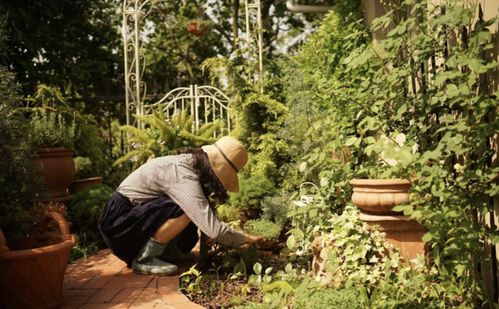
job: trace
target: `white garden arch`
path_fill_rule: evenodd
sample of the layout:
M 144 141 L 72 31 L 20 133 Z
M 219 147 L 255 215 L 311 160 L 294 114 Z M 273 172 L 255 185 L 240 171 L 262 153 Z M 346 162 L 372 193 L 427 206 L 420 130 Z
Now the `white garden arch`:
M 124 53 L 126 122 L 142 129 L 143 125 L 138 116 L 148 115 L 153 110 L 160 108 L 164 114 L 166 119 L 170 119 L 175 113 L 185 110 L 193 120 L 193 129 L 197 130 L 202 124 L 220 120 L 222 124 L 221 134 L 229 133 L 234 126 L 229 105 L 230 99 L 221 91 L 214 87 L 193 85 L 173 89 L 157 102 L 153 104 L 143 104 L 147 91 L 146 83 L 141 79 L 146 65 L 144 56 L 141 52 L 142 45 L 141 36 L 142 23 L 153 8 L 155 3 L 161 0 L 123 0 L 123 15 L 122 28 Z M 263 79 L 262 50 L 262 28 L 261 21 L 260 0 L 245 0 L 246 10 L 246 42 L 250 51 L 249 58 L 258 63 L 254 78 L 257 83 L 261 86 Z

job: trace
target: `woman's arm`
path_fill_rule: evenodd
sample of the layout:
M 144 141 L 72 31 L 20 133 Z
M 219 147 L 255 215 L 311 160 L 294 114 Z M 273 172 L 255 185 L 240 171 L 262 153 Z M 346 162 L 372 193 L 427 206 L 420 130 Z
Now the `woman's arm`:
M 211 208 L 208 201 L 205 196 L 199 183 L 195 177 L 186 176 L 181 179 L 174 185 L 168 188 L 166 194 L 176 203 L 181 207 L 184 212 L 199 229 L 210 238 L 215 240 L 223 244 L 236 247 L 240 246 L 244 243 L 254 243 L 254 236 L 249 236 L 230 228 L 216 217 Z

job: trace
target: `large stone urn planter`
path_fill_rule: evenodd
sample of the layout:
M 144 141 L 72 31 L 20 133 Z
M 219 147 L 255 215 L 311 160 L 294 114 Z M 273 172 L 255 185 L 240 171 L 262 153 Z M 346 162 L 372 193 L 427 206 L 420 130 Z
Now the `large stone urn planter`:
M 74 237 L 70 234 L 68 223 L 60 213 L 49 211 L 41 222 L 45 232 L 36 236 L 23 238 L 8 245 L 0 229 L 0 308 L 18 309 L 43 308 L 58 308 L 62 302 L 62 293 L 63 281 L 71 250 L 75 243 Z
M 352 199 L 352 203 L 362 210 L 366 212 L 377 214 L 396 214 L 392 209 L 394 206 L 399 205 L 409 200 L 409 190 L 411 185 L 410 181 L 403 179 L 353 179 L 350 183 L 353 189 Z
M 400 250 L 401 255 L 405 261 L 412 261 L 419 255 L 425 255 L 425 245 L 421 238 L 427 230 L 423 226 L 398 212 L 393 211 L 393 207 L 409 201 L 409 190 L 411 185 L 410 181 L 403 179 L 353 179 L 350 183 L 353 189 L 352 199 L 352 203 L 360 209 L 360 219 L 369 225 L 370 228 L 379 230 L 386 234 L 387 241 Z
M 68 188 L 75 174 L 75 167 L 71 149 L 63 148 L 43 148 L 38 151 L 38 156 L 37 160 L 48 192 L 47 198 L 54 198 L 66 196 L 68 195 Z

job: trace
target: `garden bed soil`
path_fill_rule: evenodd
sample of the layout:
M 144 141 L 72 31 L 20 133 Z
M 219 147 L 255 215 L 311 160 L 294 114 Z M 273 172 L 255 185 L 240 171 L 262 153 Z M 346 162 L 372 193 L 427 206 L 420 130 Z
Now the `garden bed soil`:
M 230 271 L 221 266 L 227 263 L 227 259 L 234 259 L 239 261 L 240 258 L 245 259 L 244 256 L 248 257 L 248 249 L 234 250 L 239 253 L 234 256 L 234 252 L 220 251 L 216 256 L 212 256 L 208 261 L 203 261 L 199 263 L 202 274 L 202 278 L 199 284 L 199 293 L 183 291 L 191 301 L 210 309 L 226 308 L 230 308 L 251 303 L 261 303 L 263 299 L 263 295 L 260 289 L 247 283 L 247 278 L 243 277 L 235 279 L 230 279 L 231 275 Z M 284 268 L 284 261 L 280 253 L 285 244 L 281 242 L 272 242 L 274 246 L 271 251 L 267 247 L 269 243 L 266 242 L 259 250 L 256 250 L 256 256 L 252 256 L 266 268 L 273 267 L 274 271 Z M 253 266 L 248 263 L 247 267 L 249 278 Z M 213 269 L 220 265 L 218 272 Z
M 202 292 L 204 293 L 187 295 L 190 299 L 192 301 L 209 309 L 228 308 L 239 305 L 243 305 L 249 303 L 261 303 L 263 296 L 259 289 L 249 286 L 248 287 L 245 279 L 217 279 L 216 275 L 205 275 L 200 283 L 200 287 Z

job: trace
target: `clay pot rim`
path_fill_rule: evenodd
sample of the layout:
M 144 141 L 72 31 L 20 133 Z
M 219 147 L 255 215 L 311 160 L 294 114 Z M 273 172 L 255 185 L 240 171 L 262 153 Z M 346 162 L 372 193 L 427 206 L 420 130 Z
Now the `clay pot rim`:
M 352 179 L 349 183 L 353 186 L 379 186 L 398 185 L 411 185 L 411 183 L 409 180 L 405 179 L 395 178 L 397 179 Z
M 89 177 L 76 179 L 72 180 L 72 183 L 77 183 L 96 180 L 101 180 L 104 178 L 101 176 L 96 176 L 94 177 Z
M 34 257 L 38 257 L 46 255 L 51 255 L 58 252 L 65 251 L 74 246 L 76 242 L 74 235 L 71 235 L 70 239 L 64 239 L 60 242 L 55 244 L 28 249 L 0 251 L 0 260 L 25 259 L 30 259 Z
M 39 148 L 38 147 L 37 152 L 56 152 L 67 151 L 72 152 L 72 148 L 70 147 L 42 147 L 44 148 Z
M 73 152 L 71 148 L 57 147 L 53 147 L 55 148 L 41 148 L 37 149 L 37 155 L 38 159 L 52 157 L 71 157 L 72 159 Z

